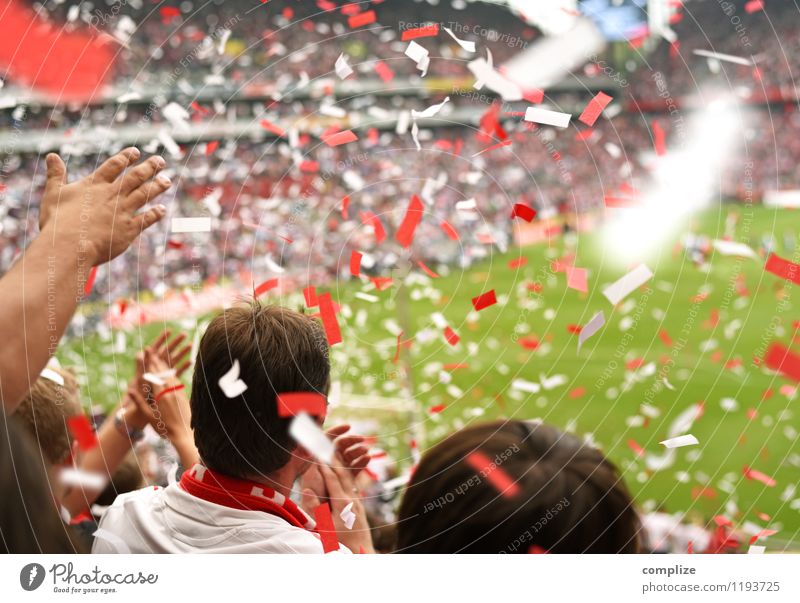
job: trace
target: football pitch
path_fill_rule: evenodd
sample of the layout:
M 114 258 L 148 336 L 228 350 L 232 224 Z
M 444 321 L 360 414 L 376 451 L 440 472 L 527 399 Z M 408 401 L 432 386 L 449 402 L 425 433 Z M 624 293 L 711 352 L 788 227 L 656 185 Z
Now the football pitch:
M 771 538 L 800 549 L 800 463 L 797 383 L 764 368 L 760 360 L 773 340 L 796 350 L 800 347 L 799 287 L 764 271 L 765 245 L 781 257 L 798 263 L 800 213 L 785 209 L 723 205 L 696 215 L 646 262 L 655 276 L 614 307 L 601 292 L 631 269 L 609 258 L 599 233 L 570 234 L 541 244 L 492 255 L 467 269 L 429 265 L 440 277 L 430 277 L 412 261 L 408 270 L 394 270 L 392 285 L 378 291 L 372 282 L 345 274 L 333 284 L 317 286 L 317 292 L 330 291 L 338 305 L 343 342 L 332 349 L 332 380 L 339 383 L 337 414 L 374 431 L 378 443 L 404 467 L 411 465 L 410 442 L 415 439 L 423 449 L 456 428 L 491 418 L 538 419 L 592 440 L 618 465 L 641 507 L 686 514 L 687 520 L 708 524 L 716 514 L 726 514 L 738 527 L 747 522 L 779 531 Z M 72 337 L 57 353 L 61 362 L 83 375 L 85 405 L 114 406 L 132 372 L 132 351 L 157 335 L 165 324 L 150 324 L 121 335 Z M 732 237 L 753 247 L 758 258 L 736 257 L 709 250 L 705 262 L 693 260 L 678 243 L 687 232 L 721 240 L 730 213 L 739 215 Z M 565 264 L 587 269 L 587 293 L 568 287 Z M 261 300 L 297 309 L 305 307 L 301 292 L 280 296 L 269 292 Z M 603 310 L 605 325 L 578 348 L 578 330 Z M 667 452 L 659 442 L 691 432 L 700 443 Z M 470 300 L 493 289 L 498 302 L 477 312 Z M 208 316 L 166 324 L 175 331 L 191 330 Z M 349 409 L 348 400 L 354 395 L 375 409 Z M 444 333 L 445 322 L 460 339 L 454 346 Z

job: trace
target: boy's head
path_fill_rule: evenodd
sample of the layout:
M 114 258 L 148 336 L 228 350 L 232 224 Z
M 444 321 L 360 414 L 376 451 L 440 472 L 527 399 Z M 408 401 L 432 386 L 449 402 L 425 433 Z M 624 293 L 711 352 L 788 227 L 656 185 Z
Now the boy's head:
M 15 414 L 28 432 L 38 443 L 45 460 L 52 466 L 64 464 L 69 460 L 72 449 L 73 439 L 67 424 L 67 419 L 82 412 L 77 381 L 71 372 L 57 368 L 48 368 L 45 376 L 40 376 L 34 383 Z M 63 385 L 59 384 L 63 379 Z
M 274 474 L 295 459 L 296 445 L 287 432 L 292 418 L 280 418 L 277 413 L 276 394 L 292 392 L 314 392 L 327 395 L 330 369 L 326 336 L 320 324 L 314 318 L 277 306 L 267 306 L 254 301 L 248 305 L 225 310 L 210 323 L 201 341 L 194 371 L 191 398 L 191 423 L 200 457 L 206 466 L 227 475 L 244 478 Z M 247 386 L 247 390 L 238 396 L 229 399 L 218 385 L 219 379 L 229 371 L 237 359 L 240 366 L 240 378 Z M 298 452 L 301 461 L 309 457 Z

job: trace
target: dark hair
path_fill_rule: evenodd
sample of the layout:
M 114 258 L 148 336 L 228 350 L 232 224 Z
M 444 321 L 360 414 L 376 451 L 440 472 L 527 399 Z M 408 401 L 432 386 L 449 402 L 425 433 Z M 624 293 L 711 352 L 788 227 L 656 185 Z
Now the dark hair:
M 315 319 L 282 307 L 264 305 L 254 301 L 248 305 L 227 309 L 212 320 L 201 341 L 194 374 L 191 398 L 191 423 L 200 457 L 207 466 L 226 475 L 243 478 L 275 472 L 286 464 L 295 445 L 287 432 L 291 418 L 280 418 L 277 413 L 276 394 L 287 392 L 315 392 L 327 395 L 330 371 L 327 340 L 321 326 Z M 218 380 L 229 371 L 237 359 L 240 367 L 240 378 L 247 386 L 247 391 L 234 398 L 228 398 L 219 387 Z
M 629 493 L 613 464 L 598 450 L 578 439 L 547 425 L 515 421 L 496 421 L 460 430 L 429 450 L 420 461 L 405 492 L 398 518 L 398 553 L 526 553 L 532 551 L 546 551 L 552 553 L 638 553 L 640 522 Z M 482 470 L 466 459 L 476 451 L 493 463 Z M 508 489 L 501 482 L 502 493 L 491 479 L 503 473 L 516 485 Z
M 36 445 L 15 417 L 9 418 L 0 408 L 0 508 L 0 553 L 24 554 L 37 553 L 61 554 L 80 552 L 85 552 L 70 527 L 63 523 L 53 498 L 44 461 Z
M 130 451 L 117 468 L 103 491 L 97 498 L 95 503 L 101 506 L 108 506 L 112 505 L 118 495 L 133 491 L 142 488 L 145 484 L 145 480 L 143 475 L 137 458 L 134 452 Z

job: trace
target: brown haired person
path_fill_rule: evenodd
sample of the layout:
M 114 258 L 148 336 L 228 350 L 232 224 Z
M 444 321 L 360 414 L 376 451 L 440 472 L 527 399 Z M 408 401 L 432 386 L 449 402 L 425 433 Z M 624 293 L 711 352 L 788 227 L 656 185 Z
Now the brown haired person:
M 397 553 L 634 553 L 639 551 L 640 523 L 630 495 L 616 469 L 601 452 L 582 441 L 546 425 L 519 421 L 496 421 L 460 430 L 429 450 L 421 459 L 406 490 L 399 513 Z M 475 462 L 476 456 L 488 462 Z
M 346 425 L 328 431 L 341 458 L 331 467 L 317 465 L 311 453 L 293 441 L 288 432 L 292 419 L 278 416 L 277 395 L 281 393 L 310 392 L 327 395 L 330 377 L 329 350 L 323 329 L 315 319 L 286 309 L 254 303 L 225 310 L 212 320 L 202 338 L 195 365 L 190 402 L 191 426 L 201 462 L 185 472 L 179 482 L 162 489 L 147 488 L 119 496 L 100 521 L 101 534 L 112 536 L 96 539 L 92 552 L 177 553 L 198 552 L 221 553 L 320 553 L 324 551 L 311 516 L 322 500 L 329 499 L 332 518 L 342 552 L 373 551 L 363 506 L 355 491 L 353 476 L 369 462 L 368 450 L 360 436 L 345 435 Z M 219 383 L 237 360 L 246 390 L 228 396 Z M 317 480 L 303 485 L 303 508 L 291 500 L 293 485 L 301 475 L 313 473 Z M 356 517 L 351 530 L 344 526 L 341 514 L 349 504 Z

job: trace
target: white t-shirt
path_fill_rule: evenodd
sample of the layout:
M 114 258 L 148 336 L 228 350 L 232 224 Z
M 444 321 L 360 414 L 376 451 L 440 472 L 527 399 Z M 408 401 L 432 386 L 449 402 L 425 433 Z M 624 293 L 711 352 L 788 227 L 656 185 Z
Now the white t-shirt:
M 164 488 L 146 488 L 118 496 L 113 505 L 107 509 L 98 527 L 106 537 L 95 537 L 92 552 L 100 554 L 126 552 L 113 542 L 118 538 L 134 553 L 293 553 L 297 554 L 324 553 L 318 534 L 292 525 L 280 517 L 259 511 L 238 510 L 203 500 L 188 493 L 176 483 Z M 340 543 L 339 553 L 352 553 L 348 548 Z

